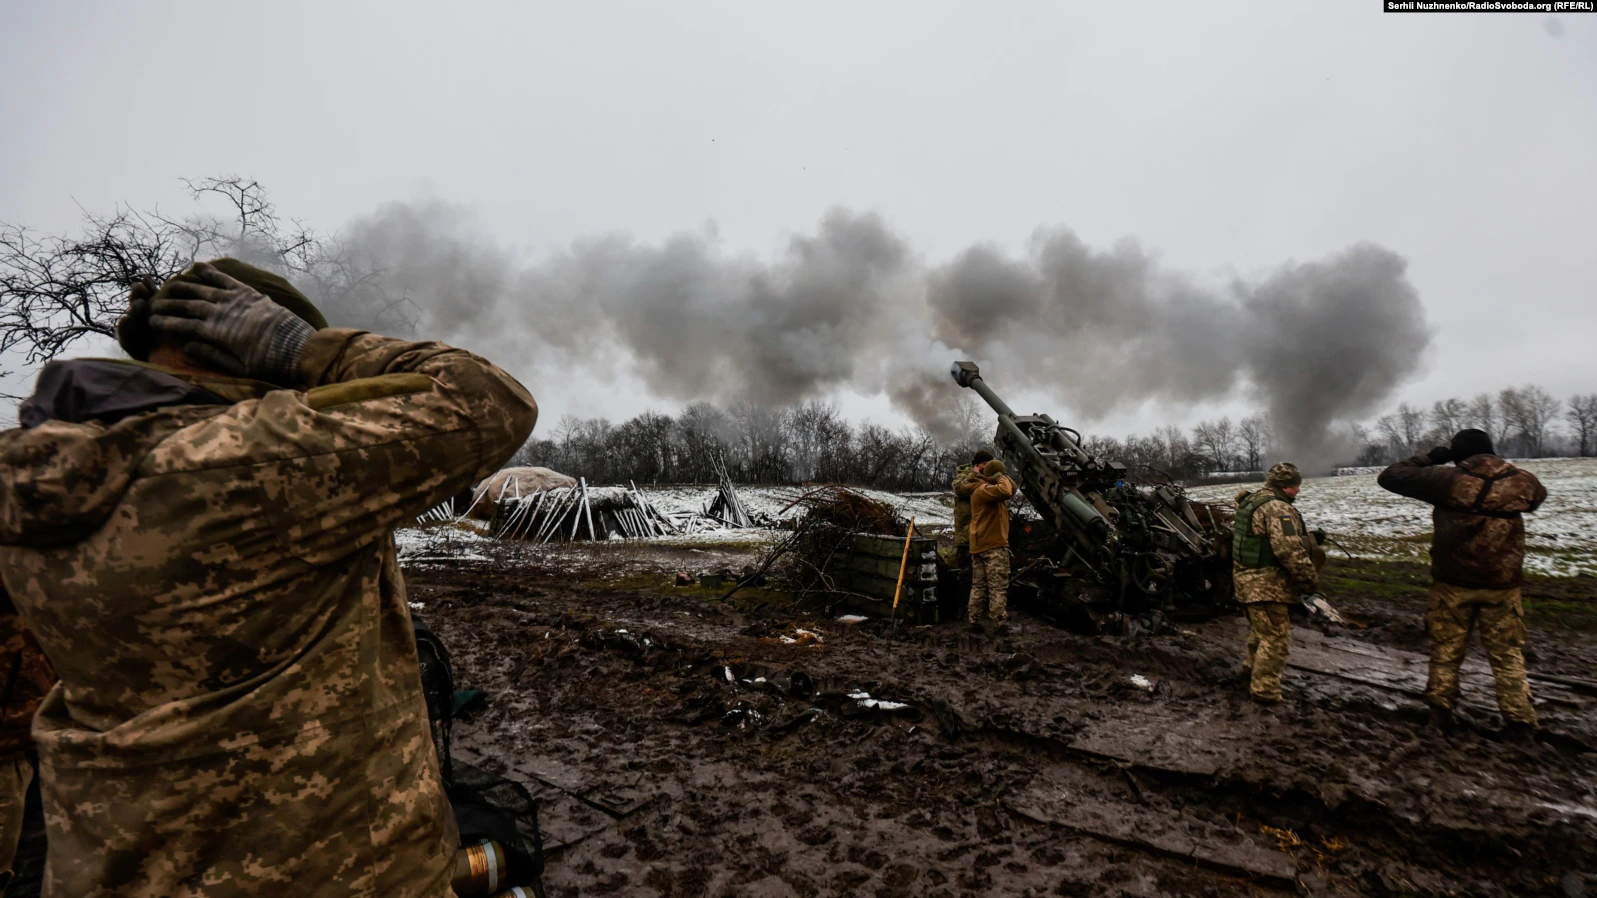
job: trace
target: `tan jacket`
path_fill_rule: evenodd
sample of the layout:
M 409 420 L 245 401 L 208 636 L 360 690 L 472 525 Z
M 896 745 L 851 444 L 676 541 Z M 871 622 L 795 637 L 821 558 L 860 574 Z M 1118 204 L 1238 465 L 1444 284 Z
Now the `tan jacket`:
M 973 555 L 996 548 L 1008 547 L 1009 523 L 1008 501 L 1014 495 L 1016 488 L 1013 480 L 1001 473 L 993 484 L 980 481 L 971 495 L 972 517 L 970 533 L 970 550 Z
M 441 898 L 448 897 L 454 847 L 421 690 L 414 639 L 392 534 L 395 527 L 493 473 L 526 439 L 537 413 L 528 391 L 495 366 L 455 348 L 332 329 L 316 332 L 301 357 L 308 393 L 231 379 L 178 376 L 221 398 L 215 403 L 184 401 L 113 419 L 53 420 L 0 434 L 0 576 L 62 678 L 35 719 L 49 846 L 45 898 L 220 898 L 291 895 L 301 898 Z M 175 377 L 157 369 L 152 382 Z

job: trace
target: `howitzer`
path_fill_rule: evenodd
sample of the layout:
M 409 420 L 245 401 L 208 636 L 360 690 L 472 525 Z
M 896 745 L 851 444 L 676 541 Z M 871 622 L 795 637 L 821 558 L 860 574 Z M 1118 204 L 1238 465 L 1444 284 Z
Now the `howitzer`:
M 1024 525 L 1011 541 L 1018 568 L 1011 580 L 1018 600 L 1035 598 L 1040 613 L 1092 632 L 1118 631 L 1137 620 L 1156 625 L 1167 616 L 1194 617 L 1215 613 L 1232 603 L 1229 514 L 1191 501 L 1173 483 L 1151 483 L 1130 475 L 1124 464 L 1098 458 L 1084 448 L 1079 432 L 1059 424 L 1046 414 L 1019 416 L 985 384 L 975 363 L 955 362 L 951 372 L 958 385 L 977 391 L 999 416 L 994 443 L 1025 495 L 1042 520 L 1033 533 Z

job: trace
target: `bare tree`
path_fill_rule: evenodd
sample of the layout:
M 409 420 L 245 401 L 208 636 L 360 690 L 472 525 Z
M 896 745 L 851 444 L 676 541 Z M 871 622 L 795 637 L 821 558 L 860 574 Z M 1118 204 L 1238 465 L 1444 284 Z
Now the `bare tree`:
M 1561 403 L 1540 386 L 1531 385 L 1518 388 L 1506 388 L 1501 391 L 1498 398 L 1499 407 L 1507 429 L 1511 429 L 1521 440 L 1524 453 L 1533 457 L 1541 455 L 1548 427 L 1556 416 Z
M 1411 406 L 1407 403 L 1401 403 L 1397 412 L 1406 449 L 1411 452 L 1418 450 L 1425 435 L 1425 414 L 1421 409 Z
M 332 239 L 319 236 L 299 222 L 282 220 L 259 182 L 234 175 L 183 181 L 195 203 L 218 198 L 229 210 L 225 217 L 196 214 L 183 219 L 119 206 L 110 216 L 84 212 L 76 236 L 37 235 L 21 225 L 0 224 L 0 352 L 17 350 L 30 367 L 43 364 L 89 336 L 115 337 L 115 321 L 125 309 L 127 288 L 141 277 L 168 279 L 198 259 L 229 254 L 292 277 L 338 323 L 402 334 L 412 332 L 419 318 L 418 309 L 404 292 L 385 283 L 382 272 L 350 258 Z
M 1569 399 L 1565 417 L 1578 441 L 1578 452 L 1580 456 L 1587 457 L 1597 454 L 1597 394 L 1576 394 Z
M 1460 398 L 1450 398 L 1445 400 L 1439 400 L 1434 403 L 1430 411 L 1430 424 L 1441 441 L 1449 439 L 1464 427 L 1464 423 L 1469 417 L 1469 406 Z
M 1486 432 L 1495 444 L 1504 441 L 1507 435 L 1507 427 L 1497 405 L 1490 393 L 1482 393 L 1473 398 L 1468 406 L 1466 419 L 1470 427 Z
M 1210 471 L 1229 470 L 1235 455 L 1234 448 L 1236 437 L 1233 425 L 1228 416 L 1218 420 L 1202 422 L 1193 429 L 1193 446 L 1210 461 Z
M 1270 448 L 1273 441 L 1273 433 L 1268 419 L 1261 415 L 1252 415 L 1242 420 L 1238 429 L 1238 437 L 1244 457 L 1245 467 L 1251 471 L 1262 470 L 1264 456 Z
M 168 277 L 182 270 L 190 258 L 184 234 L 130 210 L 121 209 L 107 218 L 86 214 L 77 237 L 35 236 L 23 227 L 0 225 L 0 352 L 19 350 L 28 365 L 42 365 L 85 337 L 96 335 L 115 338 L 115 322 L 125 309 L 127 288 L 141 276 Z

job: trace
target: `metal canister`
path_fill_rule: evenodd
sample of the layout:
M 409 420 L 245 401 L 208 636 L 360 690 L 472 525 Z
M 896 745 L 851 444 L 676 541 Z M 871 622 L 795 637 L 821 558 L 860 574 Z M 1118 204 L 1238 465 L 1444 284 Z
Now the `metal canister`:
M 495 898 L 535 898 L 533 891 L 530 888 L 522 886 L 516 886 L 498 894 Z
M 506 861 L 503 848 L 499 843 L 486 839 L 478 844 L 464 847 L 457 853 L 452 885 L 457 898 L 489 898 L 498 892 L 506 872 Z

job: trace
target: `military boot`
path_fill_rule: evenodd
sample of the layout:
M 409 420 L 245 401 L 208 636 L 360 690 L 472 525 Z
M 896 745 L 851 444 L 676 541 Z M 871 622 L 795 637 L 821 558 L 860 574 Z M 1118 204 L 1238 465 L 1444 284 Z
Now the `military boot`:
M 1452 708 L 1443 707 L 1438 705 L 1428 705 L 1428 714 L 1427 729 L 1431 730 L 1446 736 L 1451 736 L 1457 731 L 1457 725 Z
M 1536 741 L 1535 729 L 1531 724 L 1518 721 L 1508 721 L 1501 731 L 1500 738 L 1502 743 L 1524 747 L 1534 745 Z

